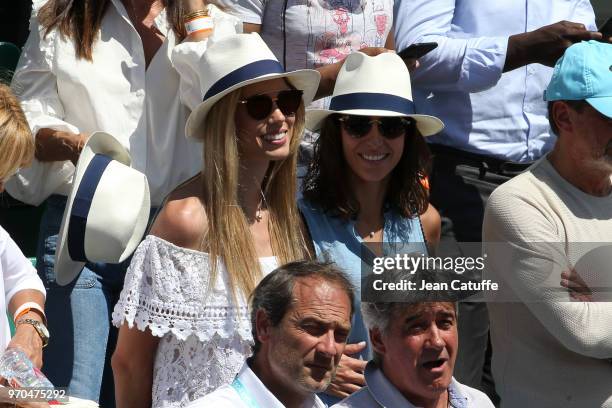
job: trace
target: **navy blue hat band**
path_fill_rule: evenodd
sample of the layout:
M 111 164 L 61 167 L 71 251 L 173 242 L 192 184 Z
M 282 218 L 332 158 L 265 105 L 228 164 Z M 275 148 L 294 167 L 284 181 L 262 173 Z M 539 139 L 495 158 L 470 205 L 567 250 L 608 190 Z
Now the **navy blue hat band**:
M 250 80 L 266 74 L 278 74 L 285 73 L 280 63 L 274 60 L 261 60 L 246 65 L 233 71 L 226 75 L 211 86 L 204 96 L 203 101 L 208 99 L 231 87 L 244 81 Z
M 335 96 L 331 98 L 329 109 L 335 111 L 356 110 L 360 109 L 367 110 L 384 110 L 396 112 L 407 115 L 411 114 L 415 114 L 415 106 L 413 102 L 405 98 L 393 95 L 380 93 L 352 93 Z
M 67 240 L 68 251 L 71 259 L 74 261 L 88 262 L 85 252 L 84 244 L 85 240 L 85 233 L 88 216 L 95 191 L 106 168 L 112 160 L 110 157 L 100 154 L 96 154 L 88 165 L 85 171 L 72 204 L 68 227 Z

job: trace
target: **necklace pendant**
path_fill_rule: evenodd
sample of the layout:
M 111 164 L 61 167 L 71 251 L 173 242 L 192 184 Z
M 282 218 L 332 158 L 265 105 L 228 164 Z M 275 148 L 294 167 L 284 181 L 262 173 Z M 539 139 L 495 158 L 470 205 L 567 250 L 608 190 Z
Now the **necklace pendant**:
M 262 215 L 258 212 L 255 216 L 255 220 L 258 222 L 261 222 L 262 218 Z
M 372 230 L 369 234 L 370 239 L 371 238 L 374 238 L 375 234 L 374 230 L 373 232 Z

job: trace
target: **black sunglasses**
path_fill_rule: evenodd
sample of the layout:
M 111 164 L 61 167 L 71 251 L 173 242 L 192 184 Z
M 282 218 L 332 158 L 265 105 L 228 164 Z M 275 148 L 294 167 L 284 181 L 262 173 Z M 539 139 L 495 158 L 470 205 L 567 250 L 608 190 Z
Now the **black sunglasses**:
M 284 116 L 293 116 L 299 108 L 302 101 L 303 90 L 298 90 L 292 89 L 278 92 L 276 98 L 273 98 L 266 94 L 258 94 L 239 101 L 242 104 L 246 104 L 246 108 L 249 115 L 256 120 L 262 120 L 269 116 L 274 110 L 274 102 Z
M 374 123 L 377 123 L 379 131 L 384 138 L 388 139 L 395 139 L 405 134 L 408 128 L 414 124 L 413 120 L 409 118 L 399 117 L 381 117 L 378 119 L 373 119 L 368 116 L 347 115 L 338 118 L 338 119 L 348 134 L 355 139 L 361 138 L 369 133 Z

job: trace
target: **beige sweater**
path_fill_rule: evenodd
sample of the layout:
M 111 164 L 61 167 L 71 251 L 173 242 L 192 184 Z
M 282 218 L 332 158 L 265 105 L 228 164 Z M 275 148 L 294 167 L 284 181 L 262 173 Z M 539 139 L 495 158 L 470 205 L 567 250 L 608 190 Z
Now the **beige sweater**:
M 544 157 L 523 174 L 501 186 L 490 196 L 485 213 L 483 240 L 488 262 L 487 277 L 499 281 L 501 290 L 490 298 L 489 308 L 493 349 L 492 367 L 497 390 L 502 400 L 502 407 L 524 407 L 553 408 L 568 407 L 583 408 L 612 407 L 612 302 L 570 302 L 568 294 L 559 284 L 561 271 L 574 267 L 591 288 L 612 287 L 612 195 L 602 198 L 585 194 L 562 178 Z M 610 301 L 611 292 L 606 295 Z

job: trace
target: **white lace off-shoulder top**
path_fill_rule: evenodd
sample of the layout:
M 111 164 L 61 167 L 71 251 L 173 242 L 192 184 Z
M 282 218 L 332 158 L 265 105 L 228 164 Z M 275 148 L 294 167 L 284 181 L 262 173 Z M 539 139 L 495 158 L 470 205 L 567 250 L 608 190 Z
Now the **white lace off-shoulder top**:
M 152 393 L 152 408 L 175 408 L 180 407 L 232 381 L 251 352 L 252 339 L 247 302 L 241 294 L 235 303 L 229 285 L 227 273 L 223 265 L 219 262 L 217 280 L 208 292 L 210 273 L 209 254 L 177 246 L 156 236 L 148 235 L 137 249 L 127 272 L 123 289 L 112 316 L 113 324 L 120 327 L 125 321 L 131 329 L 135 325 L 140 330 L 150 329 L 153 335 L 161 337 L 155 358 Z M 264 275 L 270 272 L 278 265 L 275 257 L 259 258 Z

